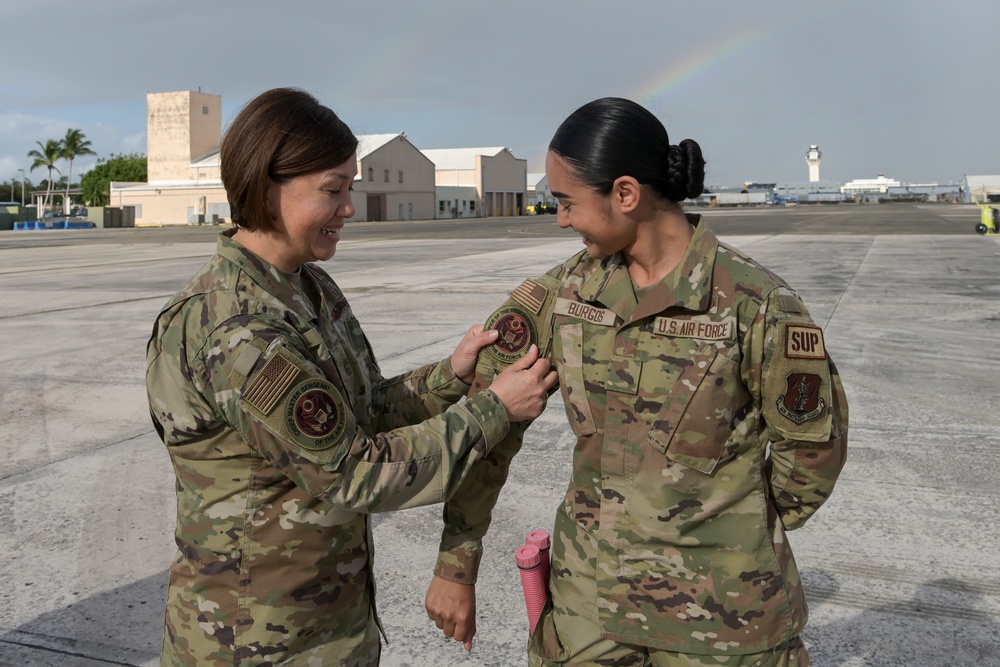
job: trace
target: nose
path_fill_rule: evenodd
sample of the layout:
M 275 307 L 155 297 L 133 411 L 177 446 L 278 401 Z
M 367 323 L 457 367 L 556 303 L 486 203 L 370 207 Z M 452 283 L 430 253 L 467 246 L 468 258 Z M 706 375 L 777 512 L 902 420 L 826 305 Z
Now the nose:
M 558 227 L 564 229 L 569 227 L 570 223 L 567 215 L 563 206 L 558 204 L 557 211 L 557 217 L 556 219 Z
M 342 204 L 340 212 L 342 218 L 349 218 L 354 216 L 356 212 L 352 197 L 350 193 L 348 193 L 346 201 Z

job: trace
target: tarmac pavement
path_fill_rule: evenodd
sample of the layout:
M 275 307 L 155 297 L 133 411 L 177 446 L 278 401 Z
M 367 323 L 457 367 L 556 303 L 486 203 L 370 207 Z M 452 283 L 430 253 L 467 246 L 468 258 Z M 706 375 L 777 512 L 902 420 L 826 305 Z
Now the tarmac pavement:
M 707 211 L 708 222 L 721 236 L 785 278 L 806 300 L 842 375 L 852 409 L 848 463 L 830 500 L 806 526 L 790 535 L 809 598 L 811 617 L 805 636 L 815 667 L 1000 665 L 1000 409 L 1000 238 L 974 235 L 979 209 L 966 206 L 872 206 Z M 212 255 L 215 229 L 0 232 L 0 588 L 0 666 L 158 665 L 166 571 L 175 550 L 173 476 L 167 456 L 150 423 L 143 379 L 145 346 L 157 308 Z M 523 278 L 539 274 L 579 250 L 580 241 L 546 221 L 517 218 L 455 224 L 360 223 L 348 227 L 335 258 L 324 265 L 344 289 L 388 376 L 449 354 L 469 325 L 483 320 Z M 388 667 L 464 667 L 525 665 L 526 615 L 513 553 L 529 529 L 549 528 L 568 479 L 573 440 L 557 393 L 530 431 L 498 503 L 479 580 L 479 629 L 471 655 L 439 633 L 422 610 L 440 532 L 440 506 L 375 516 L 379 611 L 389 638 L 381 663 Z

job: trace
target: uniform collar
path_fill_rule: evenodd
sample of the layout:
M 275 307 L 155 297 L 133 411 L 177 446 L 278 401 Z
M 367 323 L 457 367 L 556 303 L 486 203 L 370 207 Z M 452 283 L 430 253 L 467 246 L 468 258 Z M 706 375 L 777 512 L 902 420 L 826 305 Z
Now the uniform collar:
M 614 312 L 627 323 L 658 313 L 673 307 L 698 312 L 708 311 L 711 301 L 712 275 L 719 243 L 717 238 L 699 214 L 686 214 L 688 221 L 694 228 L 694 233 L 679 264 L 658 283 L 646 291 L 641 302 L 637 302 L 630 277 L 621 252 L 602 259 L 599 270 L 592 273 L 579 292 L 581 298 L 587 301 L 597 301 Z
M 234 264 L 265 292 L 278 300 L 288 308 L 308 321 L 317 317 L 298 288 L 281 270 L 255 254 L 232 238 L 238 229 L 234 228 L 220 233 L 217 242 L 217 255 Z M 304 267 L 302 273 L 303 280 L 307 279 Z

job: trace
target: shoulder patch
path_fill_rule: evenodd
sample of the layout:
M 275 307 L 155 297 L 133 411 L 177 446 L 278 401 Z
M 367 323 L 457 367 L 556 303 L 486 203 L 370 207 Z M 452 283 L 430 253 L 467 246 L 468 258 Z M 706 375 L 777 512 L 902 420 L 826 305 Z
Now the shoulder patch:
M 486 348 L 491 355 L 500 361 L 509 364 L 523 357 L 532 343 L 537 343 L 537 333 L 532 316 L 518 304 L 504 305 L 494 312 L 489 318 L 484 326 L 485 330 L 496 329 L 499 335 L 496 343 Z
M 778 397 L 776 406 L 779 413 L 796 424 L 800 424 L 819 417 L 824 413 L 826 403 L 820 392 L 822 379 L 818 374 L 810 373 L 792 373 L 786 376 L 785 393 Z
M 541 310 L 548 292 L 544 286 L 533 280 L 527 279 L 523 283 L 510 293 L 510 297 L 530 310 L 532 314 L 537 315 Z
M 826 359 L 826 353 L 823 338 L 822 328 L 814 325 L 796 324 L 786 324 L 785 339 L 785 357 L 793 359 Z
M 340 439 L 346 428 L 346 411 L 344 401 L 332 383 L 324 379 L 314 378 L 301 382 L 292 389 L 285 400 L 284 413 L 285 424 L 292 440 L 301 447 L 312 450 L 320 450 L 328 448 Z
M 265 365 L 249 382 L 243 394 L 244 400 L 265 415 L 270 413 L 279 399 L 286 391 L 297 375 L 299 370 L 295 365 L 279 354 L 275 354 Z

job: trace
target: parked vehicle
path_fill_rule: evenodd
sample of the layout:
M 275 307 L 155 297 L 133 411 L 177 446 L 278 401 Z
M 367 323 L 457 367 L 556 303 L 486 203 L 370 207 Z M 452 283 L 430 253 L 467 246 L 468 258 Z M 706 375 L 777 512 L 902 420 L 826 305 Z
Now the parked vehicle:
M 95 227 L 95 224 L 88 220 L 85 216 L 86 209 L 83 209 L 83 214 L 72 215 L 67 217 L 62 211 L 51 211 L 46 213 L 39 219 L 14 223 L 14 230 L 68 229 L 78 229 Z

